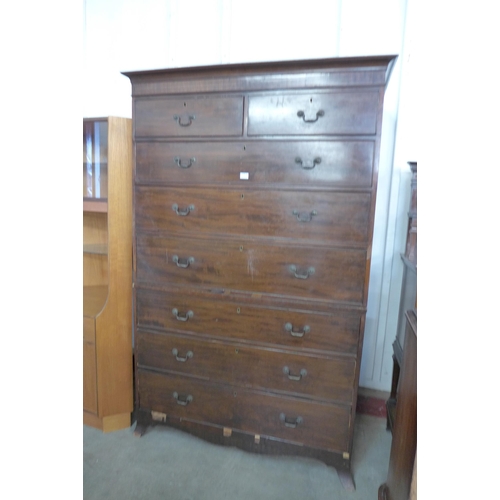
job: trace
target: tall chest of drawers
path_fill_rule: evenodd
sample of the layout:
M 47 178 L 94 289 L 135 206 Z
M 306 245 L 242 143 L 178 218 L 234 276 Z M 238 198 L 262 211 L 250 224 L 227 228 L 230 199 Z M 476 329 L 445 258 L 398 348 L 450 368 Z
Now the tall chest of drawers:
M 356 401 L 367 299 L 384 93 L 394 56 L 370 57 L 184 68 L 123 73 L 132 81 L 135 162 L 134 185 L 134 275 L 136 400 L 138 429 L 159 421 L 212 441 L 260 453 L 295 454 L 317 458 L 337 468 L 342 479 L 351 480 L 351 456 Z

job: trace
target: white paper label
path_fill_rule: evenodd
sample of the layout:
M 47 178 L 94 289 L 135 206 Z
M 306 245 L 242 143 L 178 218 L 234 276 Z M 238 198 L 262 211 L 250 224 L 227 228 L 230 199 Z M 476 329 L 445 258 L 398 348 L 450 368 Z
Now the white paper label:
M 247 172 L 240 172 L 240 180 L 249 180 L 249 173 Z

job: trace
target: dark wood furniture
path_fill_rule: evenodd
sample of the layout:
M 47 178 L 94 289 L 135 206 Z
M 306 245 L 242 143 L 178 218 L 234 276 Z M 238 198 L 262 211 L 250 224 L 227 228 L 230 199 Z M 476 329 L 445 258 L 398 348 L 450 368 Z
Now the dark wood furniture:
M 123 73 L 132 81 L 135 161 L 135 238 L 134 274 L 137 434 L 143 433 L 147 425 L 163 422 L 216 443 L 235 446 L 258 453 L 295 454 L 317 458 L 336 468 L 345 485 L 352 488 L 351 459 L 355 411 L 367 299 L 384 93 L 394 56 L 184 68 Z
M 412 486 L 412 480 L 414 476 L 414 469 L 417 446 L 417 317 L 414 311 L 409 310 L 405 316 L 406 327 L 403 357 L 401 368 L 401 375 L 397 397 L 397 401 L 387 481 L 379 489 L 378 500 L 408 500 Z M 415 482 L 412 489 L 416 488 Z
M 132 338 L 132 159 L 132 121 L 126 118 L 108 117 L 83 120 L 83 423 L 107 432 L 131 426 L 131 414 L 133 409 Z
M 417 162 L 408 162 L 412 173 L 410 204 L 408 215 L 408 224 L 405 253 L 401 255 L 403 266 L 403 276 L 396 338 L 393 344 L 393 370 L 391 390 L 389 398 L 386 405 L 387 409 L 387 427 L 392 431 L 395 415 L 397 400 L 397 391 L 401 368 L 403 361 L 403 352 L 406 327 L 406 320 L 405 315 L 408 310 L 416 310 L 417 304 Z

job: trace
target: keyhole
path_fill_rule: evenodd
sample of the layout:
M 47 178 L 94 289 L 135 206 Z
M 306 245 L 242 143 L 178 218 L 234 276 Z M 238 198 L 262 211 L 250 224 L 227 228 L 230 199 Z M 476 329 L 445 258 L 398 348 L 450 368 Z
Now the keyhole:
M 241 198 L 243 201 L 244 197 L 244 194 L 241 194 Z
M 310 102 L 311 104 L 313 99 L 311 98 L 310 98 Z
M 237 314 L 240 314 L 240 310 L 241 311 L 239 306 L 237 309 Z
M 246 152 L 246 146 L 243 146 L 243 148 Z
M 186 107 L 186 102 L 183 103 L 184 107 Z

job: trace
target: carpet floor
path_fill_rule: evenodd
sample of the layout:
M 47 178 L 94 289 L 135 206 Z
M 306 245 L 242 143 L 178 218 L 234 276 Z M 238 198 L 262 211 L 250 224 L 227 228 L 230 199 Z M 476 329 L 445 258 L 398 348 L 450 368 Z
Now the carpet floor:
M 133 435 L 133 427 L 107 434 L 83 425 L 83 500 L 322 500 L 363 500 L 376 499 L 379 486 L 386 480 L 392 435 L 386 431 L 386 419 L 358 413 L 356 420 L 352 467 L 356 488 L 354 492 L 344 490 L 335 469 L 327 466 L 318 460 L 298 457 L 277 457 L 258 455 L 232 448 L 214 445 L 175 429 L 159 426 L 153 428 L 140 438 Z

